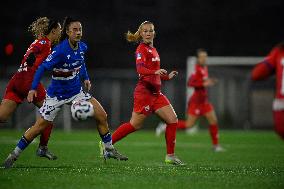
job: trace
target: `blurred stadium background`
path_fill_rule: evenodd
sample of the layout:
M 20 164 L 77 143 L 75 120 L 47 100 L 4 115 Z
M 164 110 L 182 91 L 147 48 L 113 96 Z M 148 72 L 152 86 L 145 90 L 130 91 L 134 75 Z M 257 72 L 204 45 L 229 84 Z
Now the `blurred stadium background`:
M 173 1 L 151 0 L 136 1 L 132 0 L 118 1 L 107 0 L 103 1 L 50 1 L 44 0 L 34 1 L 28 0 L 23 2 L 7 1 L 0 13 L 2 20 L 0 36 L 1 59 L 0 64 L 0 97 L 2 97 L 7 83 L 20 64 L 20 60 L 33 39 L 27 29 L 30 23 L 38 17 L 43 16 L 53 17 L 62 20 L 67 14 L 83 20 L 83 38 L 89 46 L 87 65 L 93 85 L 91 93 L 100 101 L 108 114 L 111 128 L 115 129 L 120 123 L 129 119 L 132 111 L 132 95 L 137 79 L 134 62 L 134 56 L 135 46 L 127 43 L 124 39 L 124 33 L 128 30 L 135 31 L 140 23 L 145 20 L 152 20 L 156 27 L 157 37 L 154 42 L 160 54 L 162 67 L 170 70 L 175 69 L 179 71 L 179 75 L 175 80 L 165 83 L 163 91 L 170 99 L 179 117 L 184 118 L 186 102 L 186 82 L 189 69 L 190 61 L 197 48 L 206 48 L 209 53 L 209 74 L 219 79 L 219 84 L 210 90 L 210 98 L 215 107 L 223 129 L 271 129 L 273 125 L 272 119 L 271 106 L 274 85 L 273 78 L 267 81 L 258 83 L 251 83 L 249 77 L 250 70 L 274 45 L 283 40 L 284 25 L 279 23 L 283 16 L 284 0 L 262 1 L 255 0 L 243 1 L 215 1 L 185 0 Z M 14 128 L 18 129 L 27 128 L 34 122 L 36 112 L 31 104 L 24 103 L 7 123 L 2 128 Z M 67 106 L 56 120 L 56 128 L 64 128 L 68 131 L 72 128 L 95 128 L 92 121 L 77 123 L 71 120 L 68 107 Z M 160 119 L 153 116 L 144 123 L 144 128 L 154 128 Z M 50 77 L 47 73 L 43 83 L 48 84 Z

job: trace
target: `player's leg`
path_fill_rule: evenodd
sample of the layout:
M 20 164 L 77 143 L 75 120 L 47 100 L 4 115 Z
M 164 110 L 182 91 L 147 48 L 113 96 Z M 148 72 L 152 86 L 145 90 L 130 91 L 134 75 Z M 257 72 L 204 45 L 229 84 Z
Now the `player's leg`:
M 26 131 L 19 141 L 17 145 L 13 151 L 11 152 L 5 161 L 3 165 L 6 168 L 10 168 L 20 155 L 33 140 L 35 138 L 51 123 L 49 121 L 45 120 L 41 117 L 39 117 L 34 125 Z
M 40 142 L 36 152 L 36 155 L 40 157 L 45 157 L 49 159 L 50 160 L 56 160 L 57 158 L 57 156 L 53 154 L 53 153 L 49 151 L 48 147 L 48 143 L 51 133 L 51 132 L 53 128 L 53 122 L 50 122 L 50 123 L 43 131 L 40 135 Z M 39 108 L 43 105 L 43 99 L 42 101 L 37 102 L 33 102 L 35 103 L 33 104 Z
M 49 159 L 50 160 L 55 160 L 58 158 L 54 154 L 49 151 L 47 146 L 53 127 L 53 122 L 51 122 L 50 125 L 47 126 L 41 134 L 40 137 L 40 142 L 38 148 L 36 152 L 36 155 L 40 157 L 45 157 Z M 41 108 L 43 105 L 44 100 L 46 96 L 46 92 L 44 86 L 40 83 L 37 89 L 37 97 L 35 97 L 34 101 L 34 105 L 39 108 Z
M 279 110 L 281 111 L 274 111 L 273 114 L 274 118 L 275 130 L 278 135 L 284 140 L 284 110 Z
M 120 140 L 125 137 L 129 134 L 136 131 L 137 130 L 141 128 L 143 123 L 147 116 L 141 113 L 133 112 L 132 111 L 132 116 L 129 122 L 121 124 L 114 132 L 112 136 L 113 144 L 114 144 Z
M 113 137 L 113 142 L 115 143 L 125 137 L 129 134 L 141 128 L 143 123 L 147 116 L 151 114 L 152 112 L 151 106 L 150 108 L 151 100 L 154 97 L 150 94 L 144 93 L 134 92 L 134 105 L 132 115 L 130 121 L 126 123 L 124 123 L 117 128 L 113 134 L 112 139 Z
M 15 102 L 15 101 L 7 99 L 3 99 L 0 106 L 0 123 L 5 123 L 8 119 L 15 111 L 17 109 L 18 103 Z
M 170 104 L 156 110 L 155 113 L 167 124 L 165 132 L 166 145 L 167 149 L 167 154 L 165 160 L 166 163 L 177 165 L 184 165 L 184 163 L 176 156 L 175 155 L 175 151 L 176 135 L 177 123 L 178 121 L 177 116 L 171 104 Z
M 204 114 L 204 115 L 208 121 L 209 125 L 209 131 L 212 141 L 213 146 L 213 150 L 216 152 L 224 151 L 224 150 L 219 144 L 218 122 L 216 114 L 213 108 L 213 107 L 209 109 L 212 110 L 208 112 Z
M 175 155 L 176 132 L 178 119 L 176 114 L 172 106 L 166 96 L 163 95 L 159 95 L 155 101 L 153 108 L 156 114 L 167 124 L 165 134 L 166 143 L 167 153 L 165 160 L 166 163 L 177 165 L 184 165 L 184 163 L 176 156 Z
M 113 158 L 119 160 L 127 160 L 129 159 L 125 156 L 119 153 L 114 147 L 112 143 L 112 138 L 111 134 L 109 130 L 107 119 L 107 115 L 105 111 L 101 105 L 96 99 L 92 97 L 89 101 L 91 102 L 94 108 L 94 116 L 93 116 L 97 122 L 97 128 L 101 138 L 104 144 L 100 143 L 101 153 L 105 159 L 108 158 Z

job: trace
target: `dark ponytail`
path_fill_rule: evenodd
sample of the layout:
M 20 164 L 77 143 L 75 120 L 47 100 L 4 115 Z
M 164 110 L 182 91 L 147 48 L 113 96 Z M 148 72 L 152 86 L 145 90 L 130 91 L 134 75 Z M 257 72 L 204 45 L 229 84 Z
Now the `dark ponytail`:
M 61 34 L 60 41 L 61 42 L 67 38 L 68 37 L 67 33 L 66 33 L 69 27 L 72 22 L 80 22 L 79 20 L 71 18 L 72 17 L 66 16 L 68 17 L 65 17 L 63 24 L 62 30 Z
M 49 22 L 47 30 L 45 31 L 45 35 L 48 35 L 51 31 L 52 29 L 56 29 L 60 24 L 61 23 L 57 20 L 53 19 L 49 19 Z

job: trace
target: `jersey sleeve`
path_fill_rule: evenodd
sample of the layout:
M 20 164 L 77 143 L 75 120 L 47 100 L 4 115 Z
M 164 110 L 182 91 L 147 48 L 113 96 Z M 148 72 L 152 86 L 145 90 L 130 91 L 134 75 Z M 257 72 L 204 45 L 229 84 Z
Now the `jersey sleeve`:
M 274 69 L 276 67 L 277 63 L 277 57 L 279 53 L 279 49 L 280 48 L 277 47 L 273 48 L 266 58 L 262 61 L 263 63 L 268 64 L 266 65 L 272 69 Z
M 136 69 L 138 74 L 145 75 L 154 75 L 156 71 L 157 70 L 151 70 L 147 68 L 146 68 L 145 64 L 147 60 L 147 54 L 142 49 L 138 49 L 136 52 Z
M 277 63 L 276 60 L 279 50 L 277 47 L 275 47 L 264 60 L 256 65 L 253 69 L 251 73 L 251 79 L 256 81 L 257 80 L 262 80 L 268 78 L 273 72 L 275 68 Z
M 80 71 L 80 78 L 84 80 L 89 80 L 89 75 L 88 75 L 85 63 L 83 63 L 81 68 Z
M 48 70 L 52 70 L 55 65 L 59 63 L 60 63 L 61 59 L 61 55 L 59 49 L 57 48 L 55 48 L 53 52 L 48 56 L 44 62 L 40 65 L 35 74 L 34 77 L 31 88 L 32 90 L 36 90 L 37 87 L 44 72 Z

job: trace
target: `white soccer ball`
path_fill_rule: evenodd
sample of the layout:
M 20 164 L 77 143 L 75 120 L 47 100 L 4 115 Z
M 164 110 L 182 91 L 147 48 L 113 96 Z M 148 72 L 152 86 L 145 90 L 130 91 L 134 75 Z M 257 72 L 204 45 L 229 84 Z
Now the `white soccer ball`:
M 74 120 L 79 121 L 85 120 L 89 117 L 93 116 L 94 112 L 94 110 L 93 106 L 90 102 L 81 100 L 79 101 L 73 101 L 71 107 L 71 113 Z

